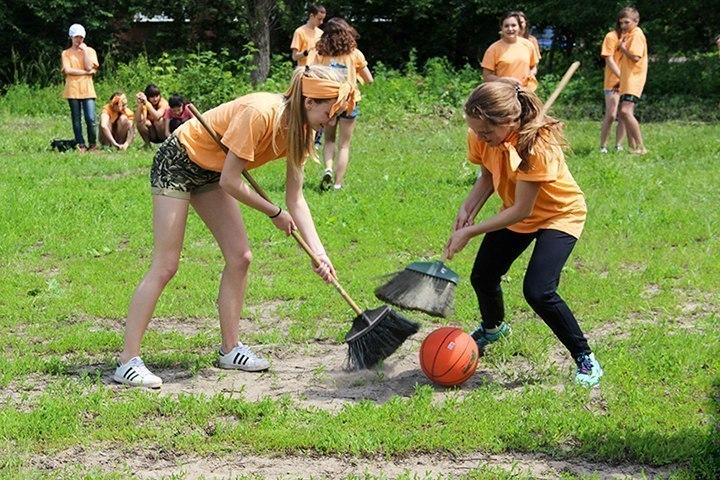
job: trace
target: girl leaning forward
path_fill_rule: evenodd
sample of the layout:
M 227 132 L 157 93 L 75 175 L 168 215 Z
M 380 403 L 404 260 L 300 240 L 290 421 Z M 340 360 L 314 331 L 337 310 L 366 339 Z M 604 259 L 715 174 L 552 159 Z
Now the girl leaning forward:
M 511 330 L 504 321 L 504 307 L 501 279 L 513 263 L 534 240 L 535 244 L 524 278 L 524 295 L 531 307 L 545 322 L 569 351 L 577 365 L 576 381 L 587 386 L 597 385 L 603 372 L 571 310 L 557 292 L 561 271 L 584 227 L 586 212 L 584 196 L 568 169 L 563 155 L 562 123 L 543 114 L 540 99 L 529 90 L 503 81 L 483 83 L 471 93 L 464 108 L 469 129 L 468 142 L 470 162 L 481 165 L 482 173 L 459 210 L 453 226 L 453 234 L 445 245 L 449 258 L 464 248 L 470 239 L 484 234 L 470 278 L 478 300 L 482 324 L 472 335 L 481 349 L 509 334 Z M 503 200 L 500 212 L 483 221 L 474 224 L 474 216 L 494 192 Z
M 244 96 L 206 112 L 205 119 L 230 151 L 225 155 L 196 119 L 189 120 L 162 144 L 155 156 L 151 174 L 153 204 L 154 248 L 152 266 L 136 289 L 130 304 L 123 348 L 114 378 L 118 382 L 136 386 L 159 387 L 163 381 L 147 369 L 140 357 L 140 344 L 161 293 L 178 268 L 189 207 L 193 207 L 216 239 L 225 260 L 219 292 L 218 305 L 222 341 L 219 353 L 220 368 L 259 371 L 269 368 L 269 361 L 258 356 L 247 346 L 239 342 L 239 322 L 245 294 L 251 254 L 246 228 L 237 201 L 266 215 L 278 229 L 289 235 L 296 228 L 322 262 L 312 269 L 326 281 L 335 276 L 335 270 L 320 240 L 302 190 L 304 161 L 312 152 L 313 130 L 335 124 L 337 115 L 352 105 L 354 88 L 332 69 L 321 66 L 295 70 L 289 89 L 283 94 L 255 93 Z M 264 200 L 243 180 L 242 170 L 255 168 L 280 157 L 286 157 L 286 211 Z

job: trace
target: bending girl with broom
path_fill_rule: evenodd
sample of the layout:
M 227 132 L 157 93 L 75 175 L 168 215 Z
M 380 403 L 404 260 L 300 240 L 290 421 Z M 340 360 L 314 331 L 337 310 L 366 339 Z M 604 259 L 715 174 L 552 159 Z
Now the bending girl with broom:
M 500 279 L 509 269 L 511 265 L 535 239 L 535 244 L 524 280 L 524 296 L 536 313 L 541 317 L 570 352 L 577 365 L 576 381 L 587 386 L 597 385 L 603 372 L 572 312 L 557 292 L 561 271 L 583 229 L 586 213 L 585 197 L 567 168 L 563 151 L 562 123 L 543 113 L 541 100 L 528 89 L 502 81 L 483 83 L 471 93 L 464 107 L 468 129 L 469 161 L 481 165 L 482 173 L 459 210 L 453 226 L 453 233 L 445 247 L 449 259 L 464 248 L 471 238 L 484 234 L 470 278 L 478 299 L 482 323 L 472 335 L 481 349 L 509 334 L 511 330 L 504 321 L 504 306 Z M 503 204 L 500 212 L 476 224 L 470 214 L 482 207 L 494 191 L 501 197 Z
M 148 370 L 139 356 L 141 340 L 164 288 L 177 271 L 189 208 L 193 207 L 216 239 L 226 262 L 220 285 L 218 304 L 222 341 L 219 353 L 220 368 L 260 371 L 269 368 L 269 361 L 258 356 L 247 346 L 239 342 L 238 332 L 251 255 L 246 228 L 237 201 L 266 215 L 278 229 L 288 234 L 297 228 L 318 259 L 314 271 L 327 282 L 336 277 L 334 268 L 319 238 L 309 209 L 302 192 L 304 163 L 313 148 L 313 130 L 336 124 L 337 115 L 354 104 L 355 86 L 345 82 L 336 70 L 323 66 L 295 70 L 289 89 L 283 94 L 253 93 L 221 105 L 207 112 L 203 117 L 229 150 L 226 155 L 197 119 L 190 120 L 177 129 L 161 146 L 155 155 L 150 178 L 153 197 L 154 251 L 152 266 L 136 289 L 130 304 L 123 348 L 114 377 L 114 381 L 135 386 L 160 387 L 163 381 Z M 286 156 L 286 211 L 262 198 L 243 179 L 241 172 Z

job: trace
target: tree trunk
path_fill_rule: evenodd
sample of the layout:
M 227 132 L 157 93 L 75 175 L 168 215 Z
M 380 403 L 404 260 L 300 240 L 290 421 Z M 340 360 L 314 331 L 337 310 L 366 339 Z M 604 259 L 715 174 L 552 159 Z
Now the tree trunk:
M 251 82 L 255 86 L 265 82 L 268 76 L 270 67 L 270 29 L 271 15 L 274 9 L 274 0 L 246 0 L 248 19 L 249 35 L 257 50 L 254 54 L 253 64 L 257 67 L 251 73 Z

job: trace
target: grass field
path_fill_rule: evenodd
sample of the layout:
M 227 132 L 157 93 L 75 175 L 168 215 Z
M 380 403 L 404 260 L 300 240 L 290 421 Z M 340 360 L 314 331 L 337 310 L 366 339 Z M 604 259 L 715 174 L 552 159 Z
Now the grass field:
M 143 345 L 143 360 L 166 381 L 161 391 L 132 390 L 111 382 L 129 299 L 152 256 L 151 212 L 147 177 L 153 154 L 136 146 L 126 153 L 58 154 L 48 150 L 51 138 L 71 138 L 69 117 L 14 117 L 0 115 L 0 282 L 0 478 L 422 478 L 714 478 L 720 471 L 720 307 L 719 174 L 720 132 L 717 125 L 655 124 L 643 126 L 650 155 L 597 154 L 598 123 L 578 121 L 569 125 L 569 166 L 586 194 L 589 207 L 587 228 L 565 269 L 560 290 L 576 314 L 606 372 L 600 388 L 589 391 L 571 384 L 574 365 L 547 327 L 531 311 L 521 296 L 525 254 L 504 279 L 508 318 L 515 335 L 489 349 L 471 380 L 456 390 L 433 386 L 422 374 L 415 358 L 421 340 L 432 329 L 449 323 L 471 331 L 477 323 L 476 303 L 468 279 L 478 240 L 449 263 L 461 276 L 454 317 L 441 321 L 419 314 L 407 314 L 424 327 L 378 370 L 349 374 L 341 370 L 346 348 L 341 342 L 354 314 L 332 288 L 322 284 L 299 249 L 259 213 L 243 209 L 255 255 L 240 336 L 273 361 L 267 374 L 228 373 L 214 366 L 220 333 L 214 306 L 222 265 L 220 251 L 197 217 L 191 215 L 180 270 L 163 295 Z M 391 124 L 380 117 L 362 118 L 356 131 L 345 192 L 318 194 L 319 165 L 307 165 L 305 193 L 322 237 L 347 291 L 365 308 L 380 305 L 371 293 L 384 274 L 401 269 L 410 261 L 437 258 L 458 208 L 477 173 L 465 160 L 465 129 L 460 118 L 409 117 Z M 258 171 L 255 179 L 278 201 L 282 199 L 284 164 L 277 162 Z M 499 205 L 495 199 L 480 215 L 491 215 Z

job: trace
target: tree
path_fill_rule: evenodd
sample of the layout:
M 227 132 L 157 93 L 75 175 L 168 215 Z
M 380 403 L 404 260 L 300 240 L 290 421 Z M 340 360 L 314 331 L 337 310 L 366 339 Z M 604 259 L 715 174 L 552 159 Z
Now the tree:
M 256 86 L 265 82 L 268 76 L 270 68 L 270 37 L 271 17 L 275 8 L 275 4 L 274 0 L 245 0 L 248 30 L 250 39 L 254 44 L 256 50 L 253 51 L 255 69 L 251 73 L 251 82 Z

